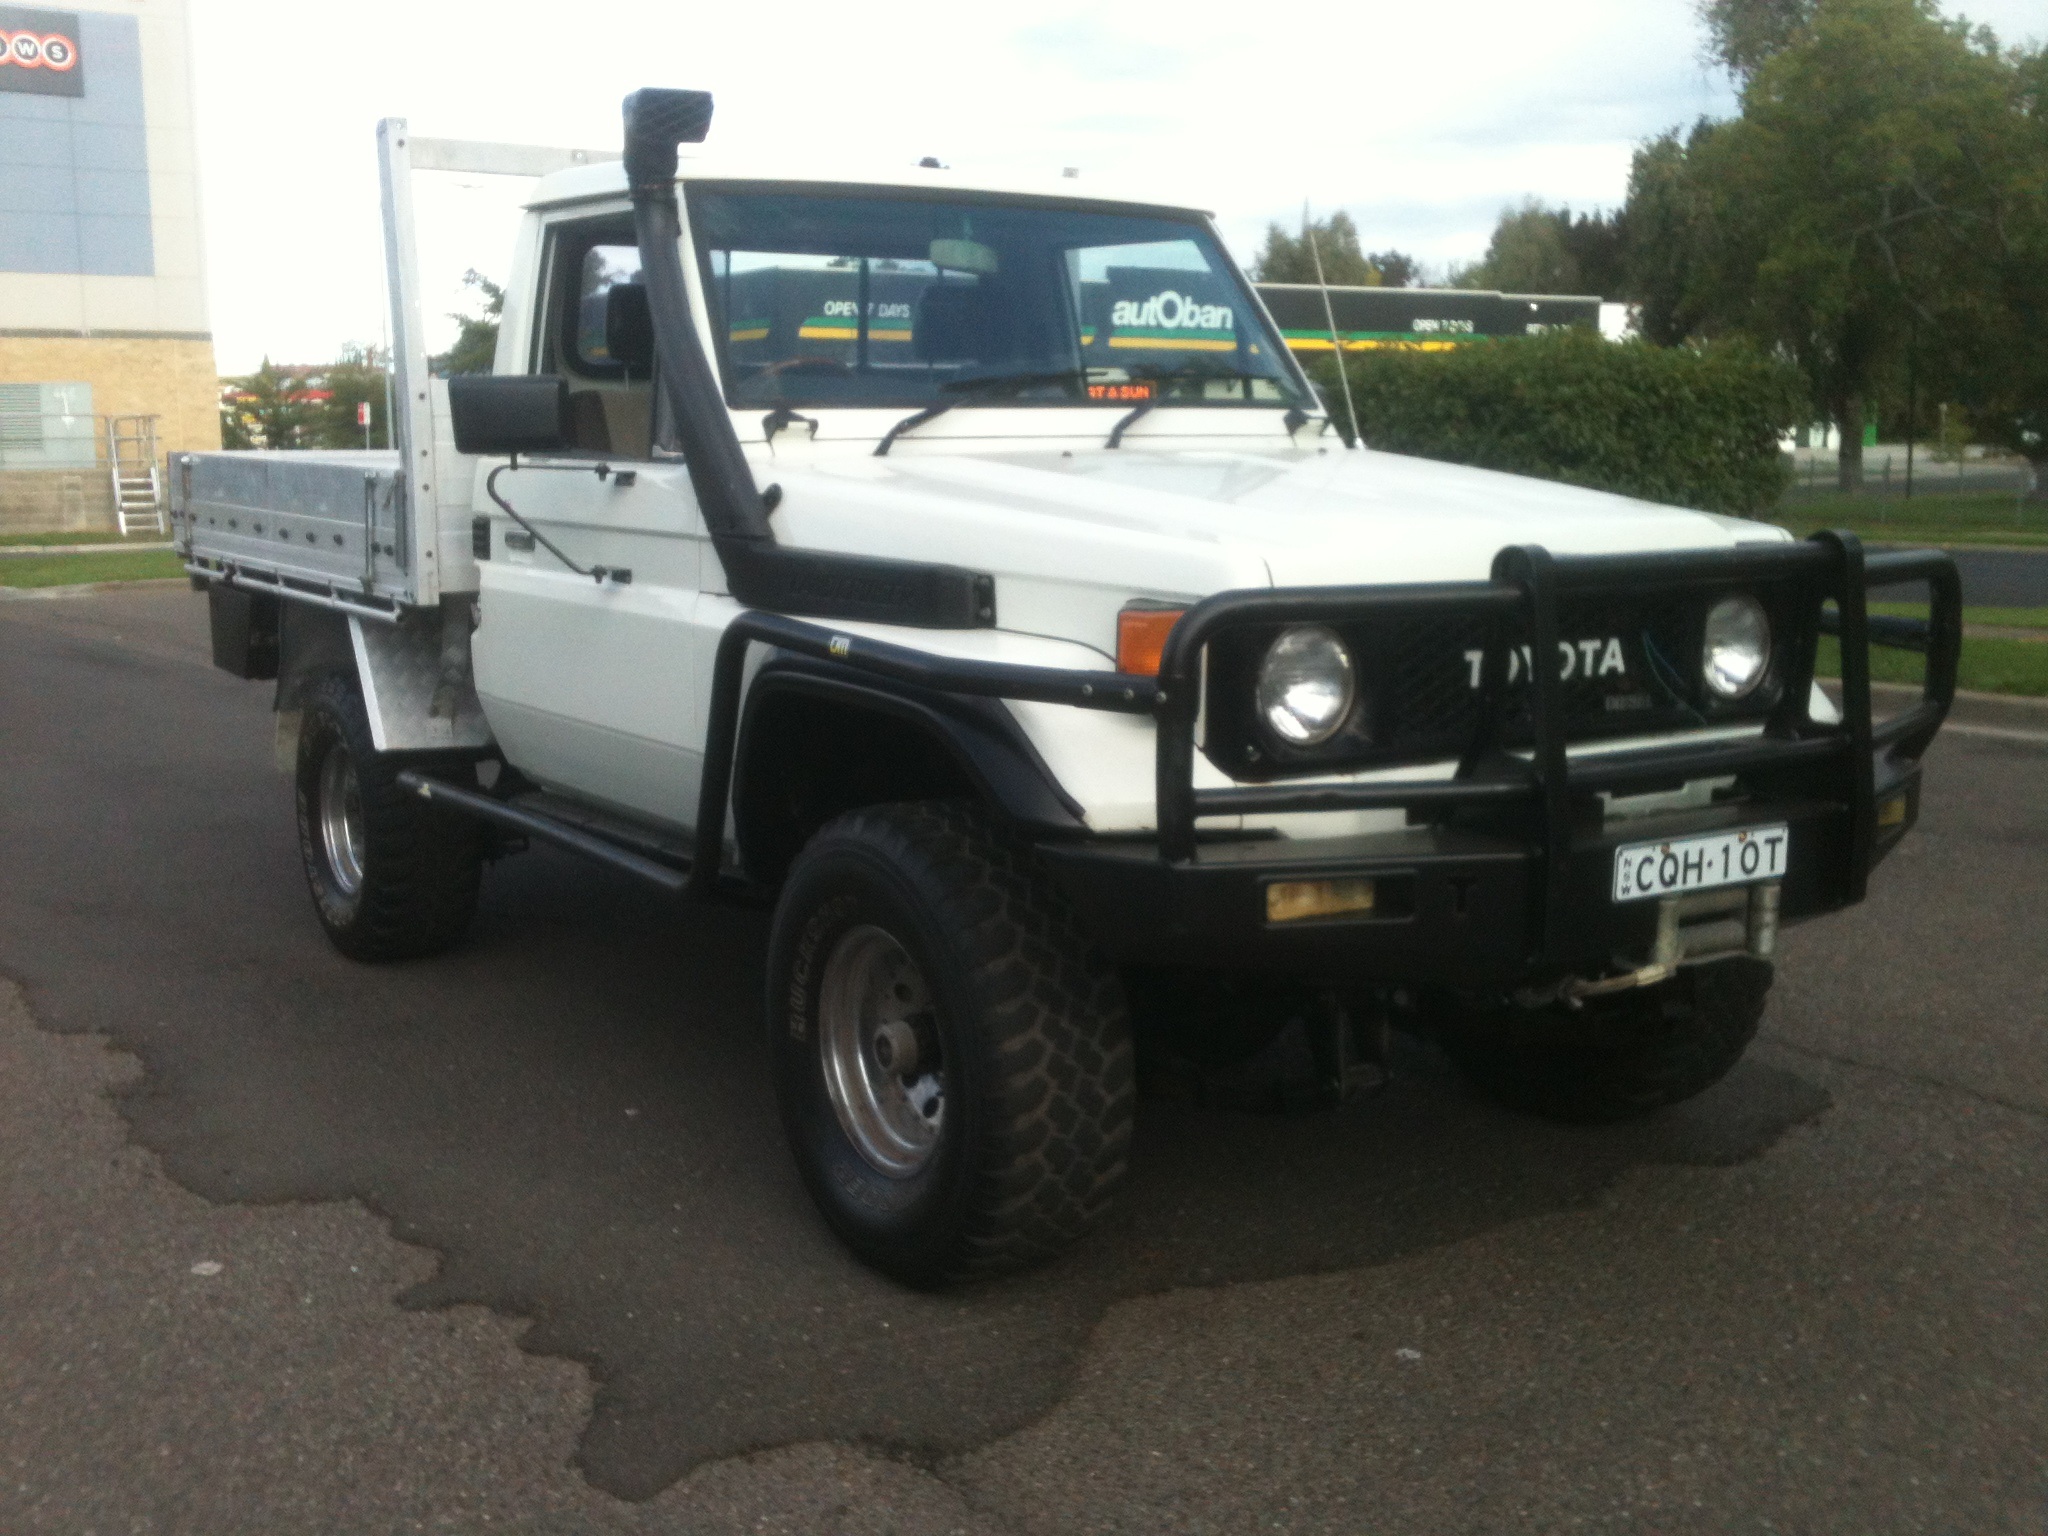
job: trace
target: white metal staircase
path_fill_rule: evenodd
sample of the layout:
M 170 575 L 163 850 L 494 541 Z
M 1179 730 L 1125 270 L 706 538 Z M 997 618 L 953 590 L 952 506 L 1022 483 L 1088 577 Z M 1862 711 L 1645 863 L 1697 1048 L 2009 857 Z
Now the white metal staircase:
M 107 421 L 108 459 L 119 529 L 124 537 L 140 531 L 166 532 L 166 525 L 156 447 L 156 417 L 150 415 L 108 416 Z

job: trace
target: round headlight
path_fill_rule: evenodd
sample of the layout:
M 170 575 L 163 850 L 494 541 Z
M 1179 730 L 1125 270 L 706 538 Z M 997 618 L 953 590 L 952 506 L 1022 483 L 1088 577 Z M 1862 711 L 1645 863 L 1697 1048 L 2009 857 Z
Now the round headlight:
M 1708 613 L 1705 628 L 1702 664 L 1703 677 L 1712 693 L 1723 700 L 1739 700 L 1753 691 L 1767 674 L 1771 653 L 1770 623 L 1761 604 L 1748 595 L 1732 595 L 1717 602 Z
M 1314 746 L 1330 739 L 1345 722 L 1355 699 L 1354 667 L 1348 650 L 1334 631 L 1318 626 L 1302 626 L 1283 632 L 1268 648 L 1258 675 L 1256 706 L 1262 720 L 1282 742 L 1297 746 Z

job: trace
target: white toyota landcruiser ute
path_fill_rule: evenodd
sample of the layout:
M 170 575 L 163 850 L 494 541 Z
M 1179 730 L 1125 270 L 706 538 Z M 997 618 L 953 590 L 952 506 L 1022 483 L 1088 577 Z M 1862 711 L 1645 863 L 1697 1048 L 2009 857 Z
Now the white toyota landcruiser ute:
M 1375 1058 L 1390 1023 L 1432 1035 L 1479 1088 L 1520 1109 L 1580 1121 L 1637 1115 L 1697 1094 L 1732 1068 L 1759 1025 L 1780 924 L 1847 907 L 1917 817 L 1920 761 L 1952 698 L 1961 609 L 1951 562 L 1547 483 L 1361 450 L 1341 436 L 1203 213 L 1143 201 L 975 184 L 931 166 L 856 181 L 808 179 L 704 153 L 709 95 L 648 89 L 627 99 L 624 159 L 410 138 L 399 120 L 380 128 L 399 402 L 393 452 L 174 455 L 176 537 L 210 602 L 217 663 L 276 685 L 281 760 L 296 774 L 300 845 L 319 920 L 342 953 L 367 961 L 426 955 L 462 938 L 487 860 L 541 839 L 691 897 L 773 901 L 766 1040 L 791 1146 L 825 1220 L 869 1263 L 916 1284 L 999 1270 L 1058 1251 L 1105 1210 L 1127 1161 L 1138 1041 L 1200 1061 L 1255 1050 L 1282 1020 L 1298 1020 L 1333 1091 Z M 546 171 L 523 222 L 493 375 L 429 379 L 412 264 L 412 170 Z M 1874 723 L 1867 660 L 1873 638 L 1927 653 L 1924 698 Z M 1917 626 L 1866 618 L 1866 586 L 1923 583 L 1933 618 Z M 1840 635 L 1840 707 L 1813 682 L 1820 634 Z

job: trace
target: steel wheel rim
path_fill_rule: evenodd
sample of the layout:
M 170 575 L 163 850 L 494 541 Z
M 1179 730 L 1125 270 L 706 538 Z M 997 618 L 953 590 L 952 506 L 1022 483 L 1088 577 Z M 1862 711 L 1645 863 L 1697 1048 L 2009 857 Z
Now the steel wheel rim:
M 338 742 L 330 748 L 321 766 L 318 813 L 322 840 L 329 870 L 343 895 L 354 896 L 363 884 L 363 851 L 362 810 L 359 783 L 351 757 Z
M 840 936 L 823 970 L 819 999 L 819 1049 L 826 1090 L 843 1131 L 864 1160 L 882 1174 L 899 1180 L 916 1176 L 935 1155 L 944 1123 L 946 1077 L 928 986 L 904 947 L 886 929 L 862 924 Z M 915 1043 L 909 1073 L 897 1069 Z

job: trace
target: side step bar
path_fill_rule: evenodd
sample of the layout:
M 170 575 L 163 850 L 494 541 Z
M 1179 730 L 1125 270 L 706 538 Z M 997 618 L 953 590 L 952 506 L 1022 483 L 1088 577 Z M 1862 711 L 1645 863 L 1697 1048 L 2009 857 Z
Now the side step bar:
M 636 877 L 672 895 L 684 893 L 689 883 L 689 870 L 660 863 L 565 822 L 502 802 L 473 790 L 457 787 L 413 769 L 398 774 L 398 785 L 420 798 L 553 844 Z

